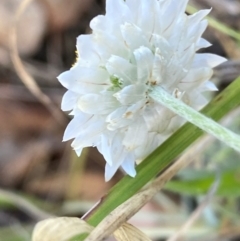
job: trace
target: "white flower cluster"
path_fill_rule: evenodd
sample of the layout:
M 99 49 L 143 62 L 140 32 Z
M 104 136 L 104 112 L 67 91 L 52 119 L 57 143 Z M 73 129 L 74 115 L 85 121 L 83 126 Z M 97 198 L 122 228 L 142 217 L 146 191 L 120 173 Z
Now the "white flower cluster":
M 147 156 L 181 125 L 184 121 L 174 113 L 152 99 L 149 94 L 153 86 L 161 86 L 164 90 L 190 106 L 197 109 L 207 103 L 202 92 L 216 90 L 215 85 L 210 80 L 212 73 L 212 68 L 226 60 L 224 58 L 211 54 L 195 53 L 200 49 L 210 46 L 209 42 L 200 37 L 207 27 L 207 21 L 203 19 L 211 10 L 203 10 L 189 16 L 184 13 L 188 0 L 106 0 L 106 15 L 95 17 L 91 22 L 92 34 L 79 36 L 77 42 L 77 50 L 79 57 L 76 64 L 68 71 L 61 74 L 58 78 L 62 85 L 68 89 L 62 100 L 62 111 L 72 111 L 73 118 L 66 130 L 64 136 L 65 141 L 74 138 L 72 146 L 80 156 L 83 147 L 96 146 L 106 159 L 105 180 L 110 180 L 118 168 L 122 167 L 124 171 L 132 177 L 136 176 L 135 164 Z

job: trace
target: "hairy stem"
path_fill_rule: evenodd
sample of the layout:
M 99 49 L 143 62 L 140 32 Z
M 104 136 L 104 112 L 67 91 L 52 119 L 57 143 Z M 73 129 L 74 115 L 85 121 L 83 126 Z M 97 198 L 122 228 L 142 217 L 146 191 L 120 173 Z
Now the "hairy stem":
M 171 110 L 191 123 L 199 127 L 199 128 L 212 135 L 237 151 L 240 152 L 240 136 L 236 134 L 209 118 L 185 104 L 185 103 L 166 92 L 163 88 L 159 87 L 154 87 L 150 95 L 154 100 L 160 103 L 164 106 Z

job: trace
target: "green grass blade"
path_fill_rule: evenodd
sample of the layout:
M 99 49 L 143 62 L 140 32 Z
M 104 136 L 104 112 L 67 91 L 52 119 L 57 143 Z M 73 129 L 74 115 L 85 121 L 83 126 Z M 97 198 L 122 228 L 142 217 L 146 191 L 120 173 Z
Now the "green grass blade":
M 176 158 L 189 146 L 196 140 L 203 135 L 203 131 L 197 127 L 189 123 L 186 123 L 150 155 L 139 165 L 137 167 L 137 176 L 133 178 L 126 176 L 116 184 L 102 200 L 95 210 L 91 212 L 87 219 L 89 224 L 95 226 L 102 220 L 112 211 L 118 206 L 134 195 L 136 193 L 153 178 L 159 173 L 169 166 L 173 161 Z M 240 105 L 240 77 L 239 77 L 204 108 L 201 112 L 207 116 L 217 121 L 233 109 Z M 70 240 L 79 241 L 84 240 L 84 236 L 79 236 Z

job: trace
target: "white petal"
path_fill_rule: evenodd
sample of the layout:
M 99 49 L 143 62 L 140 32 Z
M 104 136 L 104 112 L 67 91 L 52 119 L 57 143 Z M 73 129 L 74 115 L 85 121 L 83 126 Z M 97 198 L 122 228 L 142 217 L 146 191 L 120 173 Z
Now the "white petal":
M 121 164 L 116 165 L 116 163 L 113 163 L 115 164 L 111 166 L 107 163 L 106 162 L 105 169 L 105 181 L 107 182 L 113 177 L 117 170 L 120 166 Z
M 136 173 L 134 166 L 134 162 L 135 158 L 133 154 L 134 153 L 128 152 L 120 147 L 116 145 L 114 149 L 115 149 L 115 152 L 112 151 L 114 160 L 112 165 L 110 165 L 107 163 L 106 162 L 105 171 L 105 181 L 109 181 L 113 176 L 121 165 L 128 174 L 133 177 L 137 174 Z M 116 148 L 117 146 L 117 150 Z M 128 162 L 130 163 L 127 163 Z
M 110 130 L 114 130 L 128 125 L 131 123 L 132 123 L 133 120 L 125 118 L 124 119 L 124 114 L 127 113 L 128 106 L 124 106 L 117 109 L 107 116 L 106 121 L 108 124 L 107 128 Z
M 80 157 L 82 152 L 83 148 L 79 148 L 79 149 L 76 150 L 75 148 L 75 151 L 78 157 Z
M 150 39 L 153 32 L 154 32 L 155 28 L 156 25 L 159 20 L 159 2 L 155 0 L 147 0 L 149 1 L 143 0 L 127 0 L 126 3 L 128 6 L 130 10 L 133 17 L 134 23 L 136 25 L 143 30 L 143 33 L 145 37 L 149 40 Z M 151 13 L 151 17 L 149 17 L 149 13 Z
M 141 84 L 136 84 L 134 85 L 129 85 L 125 87 L 121 90 L 115 94 L 114 95 L 121 104 L 126 105 L 134 104 L 140 100 L 146 97 L 147 85 Z
M 204 83 L 200 86 L 202 92 L 203 91 L 218 91 L 218 89 L 214 83 L 210 81 L 208 81 Z
M 77 149 L 85 147 L 94 146 L 98 145 L 101 140 L 101 136 L 104 132 L 106 128 L 105 122 L 100 120 L 99 120 L 95 117 L 96 118 L 92 118 L 87 124 L 88 125 L 83 125 L 83 126 L 79 128 L 81 130 L 78 135 L 72 143 L 71 147 L 72 146 L 75 149 Z
M 198 110 L 205 106 L 209 101 L 206 98 L 199 90 L 200 89 L 197 89 L 188 93 L 186 93 L 184 97 L 187 96 L 189 100 L 189 105 Z
M 95 147 L 100 144 L 101 139 L 100 138 L 101 132 L 104 130 L 100 130 L 96 135 L 95 132 L 93 136 L 92 137 L 91 133 L 88 135 L 81 135 L 75 139 L 74 140 L 71 145 L 78 155 L 83 148 L 88 147 Z
M 104 31 L 109 30 L 109 26 L 110 28 L 111 26 L 107 20 L 106 16 L 100 15 L 99 15 L 95 17 L 91 20 L 90 25 L 91 29 L 95 31 L 95 33 L 102 32 L 106 32 Z
M 126 173 L 132 177 L 135 177 L 136 176 L 135 163 L 135 157 L 133 155 L 133 153 L 131 158 L 130 155 L 125 160 L 121 165 L 121 166 Z
M 156 132 L 160 133 L 164 131 L 167 127 L 169 123 L 169 121 L 172 116 L 171 112 L 169 111 L 165 108 L 161 106 L 157 103 L 152 103 L 146 108 L 144 112 L 143 117 L 145 121 L 148 131 L 152 132 Z
M 144 35 L 144 33 L 140 28 L 133 24 L 127 23 L 125 23 L 125 24 L 121 26 L 121 30 L 123 37 L 125 41 L 128 46 L 132 51 L 142 46 L 145 46 L 150 48 L 149 42 Z
M 144 99 L 141 99 L 141 100 L 137 102 L 134 104 L 133 104 L 129 107 L 128 107 L 126 111 L 123 115 L 124 118 L 129 119 L 138 118 L 138 116 L 142 114 L 142 111 L 144 111 L 146 102 L 148 100 Z
M 108 61 L 106 67 L 109 73 L 122 79 L 123 81 L 123 85 L 127 85 L 134 82 L 136 79 L 137 78 L 136 73 L 136 67 L 133 65 L 128 61 L 127 60 L 117 56 L 112 56 Z
M 134 152 L 137 158 L 142 161 L 142 160 L 155 150 L 160 144 L 162 141 L 166 139 L 166 136 L 165 138 L 160 135 L 159 135 L 155 132 L 150 132 L 149 131 L 148 136 L 145 140 L 144 144 L 140 147 L 134 150 Z
M 184 14 L 180 17 L 182 18 L 177 19 L 176 23 L 173 24 L 163 32 L 163 36 L 167 39 L 169 43 L 172 47 L 174 52 L 177 51 L 178 51 L 179 46 L 181 48 L 189 43 L 189 39 L 186 40 L 187 29 L 186 27 L 188 23 L 188 20 L 187 15 Z
M 129 126 L 127 131 L 123 140 L 123 145 L 125 146 L 127 150 L 131 151 L 142 145 L 147 137 L 148 130 L 147 129 L 144 121 L 140 116 L 134 123 L 133 125 Z
M 112 56 L 113 55 L 119 56 L 123 58 L 128 58 L 129 56 L 129 50 L 126 45 L 125 45 L 121 35 L 118 35 L 117 32 L 121 33 L 120 30 L 120 28 L 118 28 L 118 31 L 110 32 L 105 32 L 102 34 L 96 34 L 95 37 L 95 42 L 97 46 L 96 48 L 98 53 L 101 57 L 101 59 L 105 59 L 106 60 Z
M 206 68 L 193 69 L 189 71 L 185 78 L 182 79 L 178 85 L 178 88 L 182 91 L 187 91 L 192 90 L 197 88 L 204 82 L 210 79 L 212 75 L 213 72 L 211 68 L 208 68 L 204 67 Z
M 141 83 L 147 83 L 147 81 L 151 76 L 152 72 L 152 68 L 154 59 L 154 56 L 152 52 L 149 48 L 143 46 L 134 51 L 134 55 L 136 60 L 137 66 L 138 82 Z
M 74 76 L 72 72 L 71 71 L 71 70 L 67 71 L 66 71 L 61 74 L 57 77 L 59 81 L 64 87 L 68 89 L 70 88 L 72 89 L 71 83 L 73 82 L 74 85 L 74 82 L 72 81 L 74 78 Z
M 84 112 L 90 114 L 94 114 L 103 115 L 108 114 L 115 110 L 115 109 L 119 107 L 119 105 L 116 99 L 111 95 L 107 94 L 103 95 L 93 94 L 86 94 L 81 97 L 78 102 L 78 107 Z
M 156 34 L 152 36 L 151 43 L 154 46 L 155 50 L 155 56 L 157 53 L 160 57 L 161 55 L 162 62 L 166 64 L 172 57 L 174 54 L 172 47 L 166 39 Z
M 105 170 L 105 180 L 108 181 L 110 180 L 117 170 L 128 156 L 128 154 L 125 149 L 122 145 L 122 140 L 121 135 L 118 134 L 114 136 L 112 144 L 110 147 L 110 154 L 112 159 L 111 163 L 113 164 L 111 166 L 108 161 L 108 163 L 106 163 Z M 105 154 L 103 151 L 103 156 L 105 156 Z
M 148 40 L 152 37 L 151 36 L 154 32 L 155 22 L 160 20 L 157 19 L 157 12 L 158 2 L 155 0 L 147 0 L 149 1 L 143 0 L 139 0 L 139 6 L 137 9 L 137 17 L 136 21 L 138 26 L 142 29 L 143 29 L 145 35 Z M 148 16 L 151 15 L 151 17 Z
M 212 9 L 203 9 L 205 10 L 201 10 L 189 16 L 190 23 L 194 25 L 195 24 L 199 22 L 204 18 L 210 13 Z
M 79 134 L 82 130 L 83 126 L 91 120 L 92 116 L 84 113 L 79 113 L 78 115 L 74 116 L 74 117 L 68 125 L 66 129 L 64 134 L 63 141 L 66 141 L 71 139 L 74 138 L 79 135 Z
M 106 3 L 106 16 L 107 16 L 113 20 L 115 20 L 118 24 L 122 22 L 129 21 L 131 21 L 132 17 L 132 15 L 129 9 L 126 4 L 123 0 L 107 0 Z
M 192 65 L 192 68 L 206 67 L 210 67 L 213 68 L 227 61 L 227 59 L 217 55 L 213 54 L 204 53 L 202 54 L 196 54 Z
M 97 93 L 108 88 L 109 88 L 110 84 L 109 80 L 109 76 L 106 70 L 99 68 L 77 68 L 77 67 L 72 69 L 75 78 L 72 80 L 76 82 L 77 87 L 76 92 L 78 91 L 79 92 L 83 94 L 88 93 Z
M 200 38 L 196 44 L 196 51 L 202 48 L 206 48 L 211 46 L 212 44 L 206 40 L 202 38 Z
M 200 30 L 200 35 L 202 35 L 202 34 L 205 29 L 207 25 L 207 21 L 202 21 L 203 18 L 210 13 L 211 9 L 207 10 L 201 10 L 192 15 L 191 15 L 188 17 L 189 21 L 188 30 L 188 34 L 187 34 L 189 38 L 196 34 L 195 33 Z M 200 36 L 197 33 L 198 37 Z M 201 30 L 199 29 L 202 28 Z
M 202 20 L 201 22 L 189 29 L 188 28 L 188 32 L 186 34 L 186 38 L 189 39 L 193 39 L 195 41 L 201 37 L 203 33 L 206 29 L 208 25 L 208 21 L 206 20 Z
M 105 70 L 104 69 L 96 68 L 90 68 L 75 66 L 69 71 L 67 71 L 58 76 L 58 79 L 64 87 L 74 92 L 79 94 L 83 94 L 87 92 L 94 93 L 99 92 L 108 88 L 109 88 L 110 84 L 109 80 L 109 76 Z
M 178 69 L 183 69 L 188 70 L 191 66 L 193 60 L 195 56 L 195 44 L 193 44 L 189 45 L 186 49 L 181 49 L 182 52 L 180 53 L 181 55 L 179 58 L 179 62 L 181 63 L 179 67 L 181 67 Z M 178 77 L 181 78 L 181 76 Z M 186 70 L 185 72 L 187 72 Z
M 69 111 L 73 109 L 76 104 L 78 97 L 78 95 L 71 91 L 67 91 L 64 95 L 62 99 L 61 108 L 64 111 Z
M 137 0 L 126 0 L 126 4 L 128 7 L 132 15 L 133 19 L 133 21 L 137 22 L 137 20 L 139 13 L 138 15 L 139 9 L 140 7 L 141 9 L 141 3 L 142 5 L 141 1 Z
M 174 116 L 176 117 L 173 117 L 170 121 L 169 125 L 165 133 L 166 134 L 171 134 L 175 132 L 185 121 L 184 119 L 178 116 Z
M 80 35 L 77 39 L 77 44 L 78 58 L 81 59 L 82 59 L 88 63 L 91 63 L 91 65 L 96 65 L 100 62 L 100 58 L 95 49 L 93 41 L 92 35 Z
M 114 160 L 112 159 L 111 146 L 114 145 L 114 136 L 118 134 L 118 133 L 113 131 L 109 131 L 104 133 L 101 135 L 101 147 L 98 147 L 99 151 L 104 154 L 104 157 L 107 163 L 111 166 L 112 166 Z
M 163 32 L 165 32 L 171 29 L 171 28 L 174 24 L 179 18 L 178 15 L 182 15 L 185 11 L 188 0 L 181 0 L 183 1 L 175 0 L 168 0 L 170 1 L 165 1 L 166 3 L 163 16 L 161 18 L 163 22 L 162 29 L 163 27 Z

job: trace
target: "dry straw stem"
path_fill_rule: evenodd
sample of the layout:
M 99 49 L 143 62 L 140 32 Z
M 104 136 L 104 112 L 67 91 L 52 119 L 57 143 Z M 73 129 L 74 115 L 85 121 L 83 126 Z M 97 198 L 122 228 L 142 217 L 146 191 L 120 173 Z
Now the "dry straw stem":
M 90 234 L 84 241 L 89 241 L 102 240 L 110 235 L 141 209 L 148 201 L 152 199 L 152 197 L 164 187 L 165 183 L 171 179 L 178 171 L 187 166 L 190 162 L 194 160 L 196 153 L 200 153 L 212 139 L 207 136 L 198 142 L 190 149 L 187 152 L 165 171 L 155 180 L 151 183 L 145 188 L 118 207 L 107 216 Z
M 14 67 L 19 77 L 32 94 L 45 106 L 57 121 L 60 125 L 65 125 L 66 121 L 66 117 L 65 116 L 59 109 L 51 100 L 48 96 L 43 93 L 39 87 L 36 82 L 32 77 L 26 70 L 19 55 L 17 45 L 17 25 L 21 16 L 27 7 L 33 0 L 25 0 L 20 3 L 20 4 L 15 15 L 15 19 L 12 26 L 10 34 L 10 44 L 11 58 L 14 65 Z

